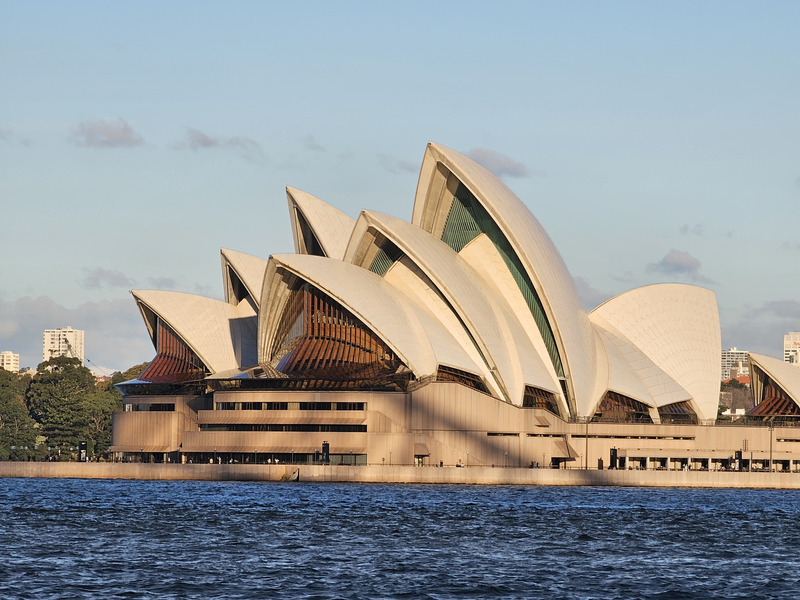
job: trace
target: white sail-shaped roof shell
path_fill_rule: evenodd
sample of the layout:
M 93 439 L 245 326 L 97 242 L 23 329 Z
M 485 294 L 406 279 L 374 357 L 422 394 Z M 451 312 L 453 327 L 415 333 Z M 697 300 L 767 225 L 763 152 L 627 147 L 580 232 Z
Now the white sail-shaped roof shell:
M 155 346 L 155 330 L 144 314 L 143 306 L 156 315 L 176 333 L 181 339 L 198 357 L 212 374 L 254 365 L 256 361 L 257 318 L 247 303 L 238 306 L 210 298 L 185 293 L 156 290 L 136 290 L 131 292 L 143 313 Z
M 426 149 L 416 195 L 412 223 L 435 235 L 441 232 L 447 215 L 447 208 L 440 206 L 443 189 L 440 179 L 436 177 L 438 165 L 442 165 L 469 189 L 501 230 L 521 261 L 540 299 L 554 336 L 565 373 L 567 386 L 573 398 L 583 403 L 572 408 L 585 415 L 595 388 L 597 351 L 592 327 L 580 302 L 574 282 L 557 250 L 545 230 L 515 194 L 493 174 L 472 160 L 451 149 L 432 143 Z
M 634 399 L 654 408 L 678 402 L 692 400 L 692 396 L 660 368 L 638 348 L 629 341 L 620 336 L 619 332 L 614 333 L 597 326 L 608 360 L 607 379 L 605 385 L 599 386 L 595 399 L 595 405 L 599 402 L 606 391 L 613 391 Z M 592 414 L 596 408 L 591 409 Z
M 800 368 L 794 365 L 775 358 L 763 355 L 750 353 L 749 357 L 751 384 L 756 401 L 759 402 L 763 391 L 764 382 L 759 370 L 765 373 L 781 387 L 798 406 L 800 406 Z
M 699 287 L 681 284 L 658 284 L 630 290 L 606 302 L 590 313 L 590 319 L 600 328 L 629 343 L 628 360 L 659 406 L 683 399 L 684 392 L 691 394 L 692 402 L 700 420 L 714 420 L 717 414 L 720 381 L 718 376 L 721 342 L 718 312 L 714 293 Z
M 226 302 L 233 304 L 238 304 L 233 290 L 232 273 L 239 279 L 245 288 L 255 310 L 259 308 L 260 296 L 267 265 L 267 261 L 258 257 L 228 249 L 221 249 L 221 256 L 223 275 L 223 283 Z
M 268 364 L 278 350 L 277 326 L 291 291 L 285 276 L 287 272 L 316 287 L 341 304 L 389 346 L 418 379 L 435 375 L 439 361 L 475 373 L 478 367 L 435 317 L 423 307 L 416 305 L 376 274 L 351 264 L 329 258 L 307 255 L 273 255 L 270 260 L 262 294 L 262 311 L 259 323 L 259 363 Z
M 365 235 L 370 231 L 376 231 L 396 245 L 423 273 L 425 278 L 445 300 L 436 303 L 438 318 L 446 324 L 453 312 L 457 317 L 456 327 L 465 329 L 460 338 L 468 354 L 475 345 L 483 358 L 481 371 L 488 388 L 499 390 L 499 397 L 521 406 L 526 383 L 560 395 L 559 384 L 550 374 L 511 310 L 501 297 L 497 297 L 465 260 L 446 244 L 419 228 L 392 216 L 364 211 L 357 222 L 345 258 L 364 268 L 370 268 L 371 256 L 368 250 L 376 236 Z M 396 268 L 392 267 L 384 277 L 391 283 Z M 428 308 L 433 307 L 433 302 L 428 302 Z
M 355 221 L 350 217 L 329 204 L 310 194 L 288 186 L 286 190 L 294 241 L 295 251 L 299 254 L 309 254 L 309 240 L 305 239 L 301 220 L 305 221 L 326 256 L 330 258 L 341 259 L 347 246 Z

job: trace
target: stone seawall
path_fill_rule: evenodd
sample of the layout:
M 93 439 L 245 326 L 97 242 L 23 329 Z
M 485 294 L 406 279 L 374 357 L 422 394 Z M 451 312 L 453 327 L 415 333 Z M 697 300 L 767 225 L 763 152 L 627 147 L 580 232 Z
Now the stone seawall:
M 262 465 L 88 463 L 0 462 L 0 477 L 160 480 L 258 481 L 340 482 L 442 484 L 587 486 L 614 486 L 800 489 L 800 473 L 700 471 L 606 471 L 570 469 L 555 470 L 545 469 L 475 467 L 464 468 L 448 467 L 374 466 Z

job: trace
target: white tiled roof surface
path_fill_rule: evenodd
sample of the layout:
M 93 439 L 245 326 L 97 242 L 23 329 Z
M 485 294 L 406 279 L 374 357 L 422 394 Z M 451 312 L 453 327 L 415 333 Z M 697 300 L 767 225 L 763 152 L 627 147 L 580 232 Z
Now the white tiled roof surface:
M 585 312 L 581 305 L 574 282 L 557 250 L 546 232 L 528 209 L 512 191 L 492 173 L 464 155 L 443 146 L 430 143 L 425 155 L 413 213 L 413 223 L 430 230 L 443 219 L 444 215 L 431 216 L 432 209 L 427 203 L 438 203 L 439 196 L 428 188 L 436 163 L 441 163 L 464 183 L 481 203 L 503 232 L 525 267 L 543 304 L 558 344 L 570 386 L 578 398 L 590 397 L 595 387 L 596 367 L 596 354 L 594 334 Z
M 295 207 L 302 213 L 328 258 L 342 259 L 355 222 L 353 219 L 331 205 L 310 194 L 287 186 L 286 191 L 289 204 L 296 252 L 301 252 L 299 241 L 300 231 L 296 222 L 296 217 L 293 207 Z
M 680 398 L 680 390 L 675 388 L 662 376 L 665 374 L 691 395 L 699 419 L 712 420 L 716 418 L 719 399 L 719 372 L 721 340 L 718 312 L 714 292 L 698 287 L 680 284 L 658 284 L 630 290 L 602 304 L 590 314 L 591 321 L 629 343 L 637 350 L 630 352 L 627 358 L 654 398 L 661 398 L 658 402 L 661 406 L 669 397 Z
M 217 300 L 185 293 L 156 290 L 137 290 L 131 292 L 137 301 L 145 305 L 162 319 L 197 355 L 212 373 L 255 364 L 255 348 L 257 319 L 243 302 L 245 314 L 236 306 Z M 244 357 L 241 356 L 239 345 L 245 349 Z M 242 358 L 250 364 L 239 364 Z

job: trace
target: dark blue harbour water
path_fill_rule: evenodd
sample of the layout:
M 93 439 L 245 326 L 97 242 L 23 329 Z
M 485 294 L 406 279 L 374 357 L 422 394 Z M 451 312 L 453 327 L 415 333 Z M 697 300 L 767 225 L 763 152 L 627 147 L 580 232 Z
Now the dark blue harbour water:
M 0 598 L 321 598 L 695 598 L 797 598 L 800 594 L 800 491 L 396 485 L 0 479 Z

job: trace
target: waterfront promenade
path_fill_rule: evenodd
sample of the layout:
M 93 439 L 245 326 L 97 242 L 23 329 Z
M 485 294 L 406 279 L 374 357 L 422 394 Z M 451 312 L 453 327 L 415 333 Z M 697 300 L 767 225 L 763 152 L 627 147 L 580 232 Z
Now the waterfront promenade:
M 194 464 L 0 462 L 0 477 L 159 480 L 263 481 L 337 482 L 504 485 L 670 487 L 800 489 L 800 473 L 776 472 L 756 472 L 661 470 L 602 470 L 469 467 L 353 466 L 296 465 Z

